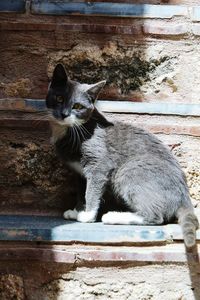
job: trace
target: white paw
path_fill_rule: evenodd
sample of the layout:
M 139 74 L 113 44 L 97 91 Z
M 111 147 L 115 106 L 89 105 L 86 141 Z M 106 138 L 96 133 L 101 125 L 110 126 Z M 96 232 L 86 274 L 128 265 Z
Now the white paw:
M 77 220 L 78 213 L 76 209 L 70 210 L 72 209 L 65 211 L 63 215 L 64 218 L 66 219 Z
M 120 212 L 112 211 L 107 213 L 102 216 L 102 222 L 105 224 L 114 224 L 129 225 L 131 224 L 140 225 L 144 224 L 144 220 L 142 216 L 138 216 L 137 214 L 130 212 Z
M 77 220 L 80 222 L 88 223 L 93 222 L 95 222 L 96 218 L 96 211 L 82 211 L 78 213 Z
M 105 224 L 112 224 L 113 214 L 112 212 L 109 212 L 105 214 L 102 216 L 102 222 Z

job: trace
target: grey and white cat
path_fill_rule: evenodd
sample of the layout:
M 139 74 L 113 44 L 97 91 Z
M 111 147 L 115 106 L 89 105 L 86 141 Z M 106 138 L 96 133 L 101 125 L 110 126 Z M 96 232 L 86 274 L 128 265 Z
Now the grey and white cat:
M 52 115 L 51 123 L 53 139 L 58 153 L 66 162 L 86 179 L 85 209 L 81 211 L 77 209 L 64 211 L 64 219 L 75 219 L 81 222 L 95 222 L 105 189 L 111 190 L 117 201 L 122 202 L 128 208 L 126 212 L 111 211 L 103 215 L 102 220 L 104 224 L 129 224 L 154 225 L 172 222 L 177 219 L 181 225 L 186 246 L 191 247 L 195 245 L 196 231 L 199 225 L 191 203 L 185 177 L 178 163 L 170 151 L 153 135 L 139 128 L 119 122 L 111 123 L 98 111 L 94 104 L 99 92 L 106 82 L 104 80 L 95 84 L 82 84 L 69 79 L 63 65 L 58 64 L 55 68 L 46 99 L 46 104 Z

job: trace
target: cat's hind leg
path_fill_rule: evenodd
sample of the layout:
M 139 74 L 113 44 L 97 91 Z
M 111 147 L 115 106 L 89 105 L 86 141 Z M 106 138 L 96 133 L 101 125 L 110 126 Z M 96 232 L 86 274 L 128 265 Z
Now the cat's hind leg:
M 110 211 L 102 216 L 102 222 L 105 224 L 111 224 L 128 225 L 134 224 L 137 225 L 145 225 L 144 218 L 135 213 L 129 212 L 124 212 Z
M 156 180 L 156 176 L 154 168 L 146 170 L 144 162 L 138 158 L 137 161 L 128 161 L 120 167 L 115 175 L 112 179 L 112 184 L 114 192 L 117 197 L 120 197 L 127 207 L 127 212 L 123 213 L 119 212 L 114 213 L 110 212 L 104 216 L 103 215 L 102 221 L 106 224 L 122 224 L 155 225 L 159 225 L 164 223 L 166 195 L 165 196 L 164 188 L 159 187 L 159 180 Z

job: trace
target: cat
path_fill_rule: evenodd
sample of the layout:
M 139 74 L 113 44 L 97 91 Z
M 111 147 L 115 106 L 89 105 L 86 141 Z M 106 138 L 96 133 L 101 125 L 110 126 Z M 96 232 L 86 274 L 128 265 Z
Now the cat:
M 122 224 L 155 225 L 166 224 L 177 219 L 182 227 L 184 240 L 186 247 L 193 247 L 196 242 L 196 230 L 199 226 L 198 221 L 193 211 L 185 176 L 173 154 L 156 136 L 142 129 L 120 122 L 110 122 L 95 108 L 95 102 L 101 89 L 105 84 L 105 80 L 94 84 L 82 84 L 68 78 L 65 68 L 62 64 L 56 64 L 46 98 L 46 105 L 51 115 L 52 139 L 58 154 L 69 166 L 81 174 L 86 180 L 85 205 L 84 210 L 78 209 L 79 204 L 72 210 L 64 211 L 64 219 L 74 219 L 81 222 L 95 222 L 102 199 L 103 194 L 107 188 L 111 189 L 117 201 L 122 202 L 127 207 L 127 212 L 110 211 L 102 216 L 102 222 L 106 224 Z

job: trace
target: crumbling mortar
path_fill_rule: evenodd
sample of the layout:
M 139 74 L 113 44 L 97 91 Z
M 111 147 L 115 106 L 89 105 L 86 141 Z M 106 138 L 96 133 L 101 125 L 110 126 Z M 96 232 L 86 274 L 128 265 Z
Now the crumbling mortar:
M 8 167 L 14 172 L 16 176 L 16 180 L 15 185 L 23 185 L 29 183 L 29 182 L 40 188 L 45 192 L 55 192 L 60 185 L 66 183 L 66 177 L 65 175 L 66 171 L 64 167 L 54 152 L 53 148 L 49 147 L 45 148 L 35 143 L 21 143 L 19 144 L 13 143 L 9 146 L 15 148 L 16 152 L 15 160 L 10 161 Z

